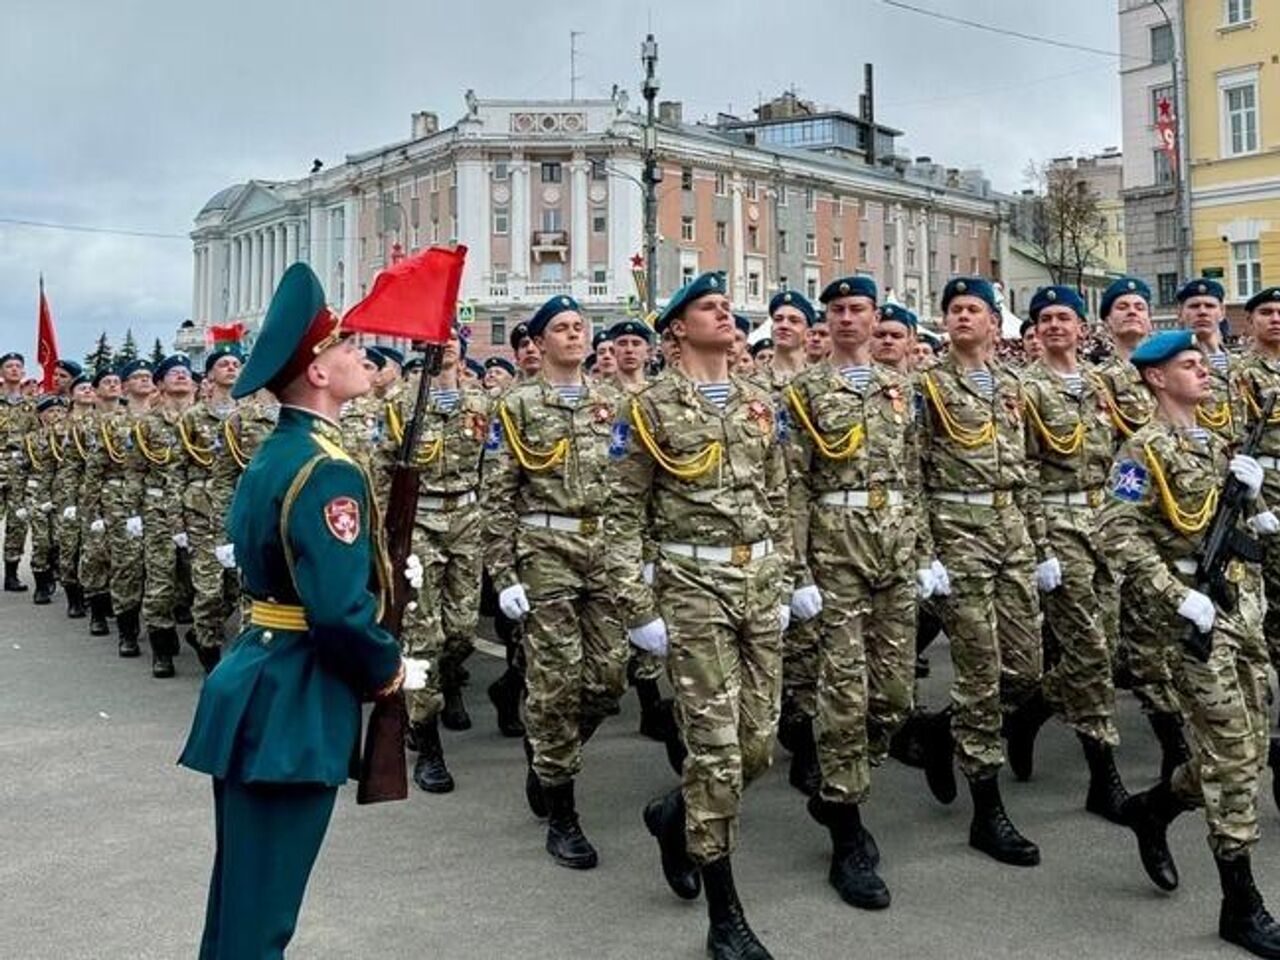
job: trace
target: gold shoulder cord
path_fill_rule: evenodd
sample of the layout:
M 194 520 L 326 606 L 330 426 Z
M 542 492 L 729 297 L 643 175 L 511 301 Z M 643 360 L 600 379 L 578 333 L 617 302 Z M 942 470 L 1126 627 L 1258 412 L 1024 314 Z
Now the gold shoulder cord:
M 819 452 L 828 459 L 840 461 L 852 458 L 861 447 L 865 432 L 862 424 L 855 424 L 838 440 L 830 443 L 820 434 L 809 417 L 803 401 L 793 385 L 788 385 L 786 391 L 789 402 L 797 417 L 814 442 Z
M 391 401 L 386 402 L 387 419 L 389 428 L 397 444 L 403 442 L 404 434 L 404 428 L 403 421 L 399 413 L 397 405 Z
M 178 424 L 180 438 L 184 448 L 195 463 L 203 467 L 208 467 L 212 465 L 214 458 L 214 449 L 201 447 L 192 440 L 186 424 L 185 416 L 180 418 Z
M 536 450 L 525 445 L 519 435 L 505 403 L 499 403 L 498 410 L 508 445 L 521 467 L 530 472 L 540 472 L 553 468 L 565 460 L 570 448 L 570 441 L 568 437 L 563 437 L 557 441 L 551 450 L 545 451 Z
M 29 433 L 24 439 L 24 444 L 26 448 L 27 454 L 33 468 L 38 470 L 41 466 L 41 462 L 36 454 L 32 436 Z
M 226 418 L 223 422 L 223 432 L 227 447 L 241 471 L 247 467 L 248 461 L 239 442 L 232 424 L 233 415 Z
M 60 450 L 60 446 L 56 432 L 56 429 L 51 428 L 46 434 L 47 445 L 52 456 L 57 464 L 64 462 L 64 456 Z
M 87 463 L 89 458 L 88 452 L 83 445 L 81 433 L 77 425 L 73 423 L 70 428 L 70 435 L 78 455 L 83 462 Z
M 104 448 L 107 453 L 110 460 L 117 465 L 123 465 L 126 461 L 125 455 L 116 450 L 112 442 L 108 422 L 104 422 L 101 427 L 100 432 L 102 437 Z
M 1259 417 L 1262 412 L 1252 389 L 1247 380 L 1242 380 L 1239 385 L 1241 393 L 1250 411 L 1255 418 Z M 1267 421 L 1270 425 L 1280 423 L 1280 404 L 1278 404 L 1276 409 Z
M 1083 423 L 1078 421 L 1073 431 L 1066 435 L 1053 433 L 1042 420 L 1036 405 L 1027 397 L 1024 405 L 1038 433 L 1051 451 L 1063 456 L 1069 456 L 1077 452 L 1083 443 L 1085 435 L 1085 429 Z
M 1232 414 L 1229 400 L 1225 400 L 1216 410 L 1206 408 L 1204 404 L 1197 405 L 1196 418 L 1200 425 L 1219 432 L 1226 428 L 1230 428 L 1232 424 Z
M 953 441 L 962 447 L 975 448 L 995 441 L 997 434 L 994 421 L 989 419 L 980 429 L 975 430 L 963 427 L 951 416 L 934 382 L 931 374 L 923 374 L 922 379 L 926 394 L 937 412 L 945 433 Z
M 1131 437 L 1137 430 L 1150 423 L 1150 415 L 1141 420 L 1128 417 L 1120 410 L 1111 393 L 1100 376 L 1094 375 L 1093 380 L 1095 385 L 1104 399 L 1113 424 L 1125 438 Z
M 675 459 L 663 452 L 653 437 L 648 425 L 645 420 L 638 401 L 632 398 L 631 405 L 632 419 L 638 435 L 646 449 L 656 462 L 666 471 L 676 477 L 687 480 L 696 479 L 704 475 L 721 462 L 723 446 L 719 440 L 713 440 L 699 452 L 682 460 Z
M 143 422 L 139 421 L 134 427 L 135 439 L 144 457 L 152 463 L 158 465 L 165 465 L 172 459 L 172 450 L 166 447 L 162 456 L 153 453 L 146 443 L 144 437 Z
M 1185 511 L 1181 508 L 1169 487 L 1156 453 L 1149 440 L 1144 446 L 1144 455 L 1156 484 L 1162 508 L 1171 525 L 1179 532 L 1185 535 L 1197 534 L 1206 527 L 1215 512 L 1219 497 L 1219 490 L 1216 486 L 1209 491 L 1199 509 L 1192 511 Z

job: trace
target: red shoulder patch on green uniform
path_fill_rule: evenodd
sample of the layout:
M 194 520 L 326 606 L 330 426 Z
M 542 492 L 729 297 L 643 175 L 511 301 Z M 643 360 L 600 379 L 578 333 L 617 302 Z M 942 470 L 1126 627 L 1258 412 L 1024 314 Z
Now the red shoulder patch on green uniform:
M 346 544 L 352 544 L 358 539 L 361 525 L 359 503 L 353 498 L 344 496 L 331 499 L 324 508 L 324 519 L 329 532 L 337 539 Z

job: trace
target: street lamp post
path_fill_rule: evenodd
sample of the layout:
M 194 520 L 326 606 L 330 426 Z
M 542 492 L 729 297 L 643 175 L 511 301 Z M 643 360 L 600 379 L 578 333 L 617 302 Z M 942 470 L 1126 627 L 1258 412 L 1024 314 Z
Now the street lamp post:
M 1170 31 L 1173 42 L 1173 51 L 1171 64 L 1173 95 L 1173 108 L 1176 122 L 1177 144 L 1177 166 L 1173 171 L 1177 225 L 1176 231 L 1178 268 L 1181 276 L 1185 279 L 1191 277 L 1192 267 L 1189 234 L 1191 230 L 1190 197 L 1190 186 L 1187 180 L 1189 169 L 1189 130 L 1188 119 L 1185 115 L 1185 99 L 1182 88 L 1182 80 L 1185 75 L 1185 66 L 1182 62 L 1184 46 L 1182 39 L 1182 19 L 1181 14 L 1176 26 L 1165 7 L 1163 0 L 1153 0 Z
M 656 70 L 658 55 L 658 46 L 653 34 L 648 34 L 642 45 L 641 56 L 645 69 L 645 76 L 642 92 L 647 104 L 647 114 L 643 137 L 644 169 L 643 173 L 644 197 L 645 263 L 646 268 L 645 315 L 652 315 L 656 310 L 657 288 L 657 186 L 662 177 L 656 160 L 657 136 L 655 110 L 655 101 L 659 88 Z

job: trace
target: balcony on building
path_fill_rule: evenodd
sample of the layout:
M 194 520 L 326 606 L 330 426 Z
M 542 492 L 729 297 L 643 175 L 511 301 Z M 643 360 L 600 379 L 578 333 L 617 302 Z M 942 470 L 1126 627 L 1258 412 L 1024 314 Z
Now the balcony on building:
M 531 244 L 531 251 L 535 261 L 541 261 L 549 259 L 556 259 L 567 263 L 569 250 L 569 240 L 567 230 L 533 230 Z

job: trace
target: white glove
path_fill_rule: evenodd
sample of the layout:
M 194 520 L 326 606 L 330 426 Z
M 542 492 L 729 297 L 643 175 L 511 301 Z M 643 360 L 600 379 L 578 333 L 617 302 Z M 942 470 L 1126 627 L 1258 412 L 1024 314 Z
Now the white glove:
M 523 584 L 518 583 L 501 591 L 498 598 L 499 606 L 502 611 L 509 619 L 518 621 L 523 619 L 528 614 L 530 607 Z
M 100 518 L 94 520 L 90 523 L 89 528 L 92 533 L 98 534 L 105 533 L 106 525 L 104 520 Z
M 798 621 L 807 621 L 818 615 L 822 611 L 823 605 L 821 593 L 815 585 L 809 585 L 795 590 L 792 594 L 790 602 L 790 612 Z
M 792 610 L 790 606 L 786 604 L 781 604 L 779 610 L 780 632 L 784 632 L 788 629 L 792 619 Z
M 232 569 L 236 567 L 235 552 L 235 548 L 233 542 L 215 547 L 214 552 L 215 557 L 223 568 L 228 569 Z
M 402 685 L 402 689 L 406 691 L 417 691 L 425 688 L 430 667 L 429 661 L 424 659 L 402 658 L 402 662 L 404 669 L 404 675 Z
M 66 506 L 62 513 L 62 519 L 69 521 L 75 521 L 77 514 L 77 508 L 74 506 Z
M 1234 455 L 1229 464 L 1230 471 L 1247 489 L 1246 499 L 1253 500 L 1258 496 L 1263 483 L 1264 473 L 1262 466 L 1254 458 L 1241 454 Z
M 38 508 L 40 512 L 47 514 L 53 511 L 55 505 L 50 501 L 46 501 L 41 503 Z
M 933 596 L 938 588 L 938 580 L 931 566 L 916 570 L 916 578 L 918 598 L 922 600 L 926 600 Z
M 125 532 L 127 537 L 131 539 L 140 538 L 143 534 L 143 522 L 141 516 L 133 516 L 126 519 L 125 524 Z
M 1042 592 L 1051 592 L 1061 586 L 1062 580 L 1061 565 L 1056 557 L 1052 557 L 1037 565 L 1036 570 L 1036 577 L 1039 588 Z
M 185 531 L 172 535 L 171 539 L 178 549 L 185 550 L 189 550 L 189 539 L 187 533 Z
M 406 559 L 405 563 L 404 576 L 414 590 L 421 590 L 424 579 L 424 572 L 422 563 L 419 557 L 415 554 L 410 553 Z
M 643 565 L 642 572 L 642 577 L 646 585 L 652 586 L 655 576 L 655 566 L 653 562 L 648 562 Z
M 1208 633 L 1213 627 L 1216 617 L 1216 611 L 1212 602 L 1207 596 L 1195 590 L 1190 590 L 1185 598 L 1179 606 L 1177 611 L 1179 615 L 1195 624 L 1201 633 Z
M 15 516 L 18 520 L 23 521 L 27 520 L 29 516 L 29 512 L 25 507 L 21 507 L 15 510 Z
M 934 559 L 931 563 L 930 567 L 935 579 L 934 595 L 941 596 L 949 596 L 951 592 L 951 586 L 947 569 L 940 560 Z
M 1273 535 L 1280 531 L 1280 520 L 1272 511 L 1268 510 L 1251 517 L 1247 522 L 1247 526 L 1255 533 L 1264 536 Z
M 641 626 L 627 631 L 628 639 L 631 644 L 641 650 L 660 657 L 667 655 L 668 645 L 668 637 L 665 621 L 660 617 Z

